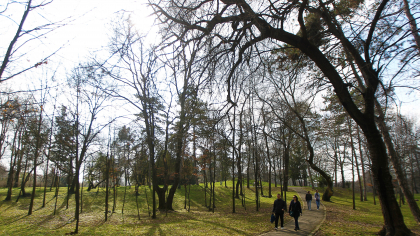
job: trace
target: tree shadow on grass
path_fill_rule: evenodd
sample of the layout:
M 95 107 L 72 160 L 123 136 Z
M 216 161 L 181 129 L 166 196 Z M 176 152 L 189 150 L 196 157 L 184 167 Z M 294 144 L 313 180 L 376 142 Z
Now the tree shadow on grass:
M 218 223 L 204 220 L 202 220 L 200 221 L 211 225 L 212 225 L 216 226 L 220 228 L 227 229 L 231 231 L 233 231 L 239 234 L 244 235 L 255 235 L 251 233 L 246 233 L 248 232 L 244 231 L 234 228 Z
M 35 224 L 33 224 L 34 227 L 38 227 L 43 225 L 49 222 L 53 219 L 54 219 L 56 215 L 55 216 L 52 212 L 52 214 L 42 217 L 44 218 L 39 222 L 38 222 Z
M 18 215 L 14 217 L 10 218 L 10 220 L 5 220 L 0 223 L 0 225 L 6 225 L 14 223 L 27 217 L 29 216 L 26 214 L 21 214 L 23 215 Z
M 146 235 L 162 235 L 160 236 L 166 235 L 158 224 L 152 224 Z M 172 234 L 170 231 L 169 235 Z M 157 232 L 158 230 L 158 234 Z
M 189 220 L 192 221 L 215 226 L 216 228 L 223 229 L 227 234 L 231 234 L 231 232 L 234 232 L 241 235 L 255 235 L 252 233 L 250 233 L 227 225 L 196 217 L 194 215 L 188 214 L 181 214 L 183 215 L 178 215 L 178 220 L 171 222 L 167 222 L 170 224 L 175 224 L 178 222 Z M 234 214 L 228 215 L 228 216 L 222 213 L 224 217 L 230 218 L 234 218 L 238 216 Z M 244 218 L 243 220 L 247 220 L 249 218 L 245 217 Z M 250 219 L 248 220 L 251 222 L 254 220 Z
M 19 204 L 14 201 L 6 201 L 2 200 L 4 201 L 0 201 L 1 202 L 0 207 L 2 207 L 4 203 L 5 204 L 10 203 L 8 207 L 7 208 L 2 211 L 5 212 L 9 210 L 11 209 L 9 208 L 14 208 Z

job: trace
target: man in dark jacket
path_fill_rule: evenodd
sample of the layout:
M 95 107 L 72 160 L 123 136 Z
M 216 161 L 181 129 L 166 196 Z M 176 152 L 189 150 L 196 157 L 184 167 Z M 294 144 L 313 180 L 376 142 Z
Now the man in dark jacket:
M 283 200 L 282 199 L 280 194 L 277 194 L 277 198 L 274 202 L 273 210 L 273 214 L 275 214 L 275 228 L 277 231 L 278 227 L 278 221 L 280 217 L 281 223 L 281 229 L 283 229 L 284 219 L 284 212 L 288 211 L 287 210 L 286 202 Z
M 306 198 L 308 209 L 309 210 L 311 210 L 311 206 L 312 196 L 310 193 L 310 191 L 308 191 L 307 195 L 306 193 Z

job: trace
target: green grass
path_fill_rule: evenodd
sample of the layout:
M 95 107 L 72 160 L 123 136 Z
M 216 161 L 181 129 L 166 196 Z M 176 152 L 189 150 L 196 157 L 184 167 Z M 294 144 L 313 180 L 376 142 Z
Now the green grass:
M 232 214 L 232 187 L 227 188 L 216 182 L 216 206 L 214 214 L 205 207 L 203 185 L 197 186 L 192 186 L 190 195 L 191 203 L 190 213 L 184 207 L 184 188 L 178 189 L 176 193 L 173 206 L 175 210 L 174 212 L 157 212 L 157 219 L 150 219 L 144 191 L 148 191 L 148 201 L 150 205 L 150 212 L 152 202 L 150 188 L 142 186 L 139 198 L 140 220 L 138 219 L 134 186 L 127 189 L 126 201 L 124 208 L 124 215 L 122 212 L 124 187 L 119 187 L 115 212 L 108 215 L 108 221 L 104 222 L 105 196 L 105 189 L 101 188 L 87 192 L 85 187 L 83 193 L 83 209 L 80 219 L 79 231 L 80 235 L 203 235 L 256 235 L 271 230 L 273 226 L 269 221 L 272 204 L 275 198 L 275 194 L 281 190 L 273 187 L 273 198 L 261 197 L 261 207 L 257 213 L 255 203 L 255 194 L 252 187 L 245 192 L 246 200 L 246 208 L 242 206 L 240 199 L 235 199 L 236 213 Z M 15 202 L 19 189 L 13 189 L 12 201 L 3 201 L 8 190 L 4 188 L 0 188 L 0 235 L 62 235 L 74 231 L 75 226 L 74 215 L 75 204 L 73 195 L 71 195 L 68 209 L 66 209 L 66 188 L 60 188 L 57 204 L 57 214 L 53 215 L 55 202 L 54 191 L 47 190 L 46 207 L 42 208 L 43 188 L 37 188 L 34 210 L 32 216 L 27 215 L 30 201 L 29 197 L 20 199 L 17 203 Z M 113 198 L 110 194 L 109 209 L 113 209 Z M 264 187 L 264 194 L 268 196 L 268 187 Z M 288 200 L 295 193 L 287 192 Z M 227 182 L 228 186 L 232 186 L 232 182 Z M 207 194 L 207 204 L 210 198 Z M 26 189 L 30 192 L 31 188 Z
M 331 202 L 322 202 L 326 207 L 327 211 L 327 215 L 326 219 L 316 234 L 317 236 L 324 235 L 375 235 L 382 227 L 384 222 L 383 220 L 382 213 L 378 198 L 376 196 L 376 205 L 373 204 L 373 198 L 372 194 L 368 194 L 368 201 L 360 202 L 360 195 L 356 193 L 356 202 L 355 200 L 356 209 L 353 210 L 352 192 L 348 189 L 336 188 L 334 190 L 334 195 L 331 199 Z M 404 221 L 408 228 L 412 230 L 413 233 L 420 234 L 420 226 L 415 222 L 407 203 L 401 206 L 401 210 L 404 217 Z M 414 198 L 418 199 L 420 198 L 420 194 L 416 194 Z

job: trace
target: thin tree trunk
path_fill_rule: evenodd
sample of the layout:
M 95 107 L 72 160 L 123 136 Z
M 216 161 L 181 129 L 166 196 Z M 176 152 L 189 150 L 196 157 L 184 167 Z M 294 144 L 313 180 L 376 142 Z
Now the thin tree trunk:
M 207 189 L 208 185 L 207 180 L 207 174 L 205 170 L 204 171 L 204 180 L 205 182 L 204 187 L 204 191 L 205 199 L 204 197 L 205 202 L 204 206 L 207 207 Z
M 38 127 L 37 133 L 35 150 L 34 157 L 34 172 L 33 176 L 34 176 L 33 186 L 33 190 L 31 196 L 30 207 L 29 205 L 28 215 L 31 215 L 33 210 L 35 194 L 36 192 L 36 181 L 37 177 L 36 173 L 38 157 L 39 157 L 39 153 L 41 148 L 41 136 L 40 138 L 41 131 L 42 117 L 43 111 L 42 106 L 40 110 L 40 111 Z
M 380 117 L 377 121 L 383 139 L 390 158 L 392 163 L 393 168 L 399 184 L 406 199 L 410 208 L 412 214 L 417 222 L 420 223 L 420 209 L 416 202 L 412 193 L 409 188 L 409 185 L 406 178 L 405 178 L 400 160 L 401 159 L 396 152 L 391 138 L 387 127 L 384 120 L 384 113 L 380 104 L 376 100 L 376 107 Z
M 352 194 L 353 210 L 357 209 L 356 208 L 355 201 L 355 180 L 354 165 L 354 161 L 355 157 L 354 153 L 355 153 L 354 149 L 352 133 L 351 124 L 350 119 L 347 117 L 349 128 L 349 132 L 351 143 L 351 156 L 352 174 Z
M 55 188 L 56 186 L 55 191 L 55 202 L 54 211 L 54 215 L 56 215 L 57 204 L 58 198 L 59 188 L 60 178 L 57 177 L 57 180 L 55 181 L 56 185 Z M 59 172 L 58 173 L 58 169 L 57 167 L 56 176 L 58 176 Z
M 212 211 L 214 214 L 215 204 L 215 188 L 216 172 L 216 147 L 214 141 L 215 143 L 215 139 L 213 139 L 214 155 L 214 161 L 213 176 L 214 174 L 213 179 L 213 197 L 212 195 L 213 201 Z
M 51 120 L 51 128 L 49 138 L 48 152 L 47 159 L 47 163 L 45 172 L 44 183 L 44 188 L 43 203 L 42 207 L 45 207 L 46 196 L 46 192 L 48 176 L 49 161 L 50 157 L 51 146 L 52 142 L 52 138 L 54 123 L 54 115 L 55 109 L 54 110 L 52 116 L 53 117 Z M 55 108 L 55 104 L 54 107 Z
M 362 149 L 360 134 L 359 130 L 359 126 L 357 126 L 357 131 L 358 141 L 360 157 L 361 161 L 362 169 L 363 178 L 364 196 L 364 201 L 367 201 L 367 193 L 366 176 L 364 162 L 363 154 Z
M 20 193 L 16 201 L 17 203 L 18 201 L 20 196 L 22 196 L 26 197 L 26 193 L 25 188 L 26 183 L 25 179 L 29 179 L 30 172 L 29 174 L 28 172 L 28 176 L 26 176 L 26 172 L 28 163 L 28 158 L 26 158 L 24 170 L 24 173 L 22 177 L 21 185 L 20 190 L 21 188 Z
M 361 179 L 358 162 L 356 152 L 354 147 L 354 143 L 352 129 L 352 123 L 350 120 L 350 118 L 348 118 L 349 129 L 351 142 L 352 159 L 352 161 L 354 156 L 354 160 L 356 167 L 357 173 L 359 185 L 360 197 L 360 201 L 363 201 L 363 191 Z M 353 193 L 354 191 L 354 171 L 353 169 Z M 351 168 L 354 169 L 354 166 Z
M 140 185 L 136 184 L 136 190 L 137 188 L 136 193 L 136 204 L 138 216 L 138 220 L 140 220 L 139 206 L 138 201 L 138 194 L 139 196 L 138 190 L 139 186 Z
M 147 201 L 148 210 L 149 218 L 150 216 L 151 212 L 150 214 L 150 209 L 149 205 L 147 192 L 147 188 L 145 186 L 146 203 Z
M 236 212 L 235 205 L 235 169 L 234 171 L 235 163 L 235 135 L 236 131 L 235 129 L 236 111 L 236 107 L 234 107 L 233 124 L 233 128 L 232 147 L 232 213 L 234 213 Z M 238 182 L 240 181 L 238 178 Z
M 106 174 L 105 172 L 106 178 L 106 186 L 105 203 L 105 223 L 108 219 L 109 203 L 109 178 L 110 166 L 110 162 L 109 153 L 107 153 L 106 164 Z
M 249 174 L 250 166 L 251 157 L 250 153 L 248 153 L 248 157 L 247 168 L 247 187 L 249 190 L 250 186 L 250 172 Z M 249 148 L 250 146 L 250 142 L 248 146 Z
M 84 167 L 82 175 L 82 184 L 80 192 L 80 214 L 82 214 L 83 210 L 83 193 L 84 179 L 85 167 Z
M 191 204 L 190 198 L 191 184 L 189 184 L 188 197 L 188 212 L 190 212 L 190 202 Z
M 404 6 L 404 11 L 409 21 L 411 31 L 417 46 L 417 48 L 419 51 L 420 53 L 420 36 L 418 30 L 416 21 L 412 14 L 411 14 L 409 5 L 408 0 L 403 0 Z

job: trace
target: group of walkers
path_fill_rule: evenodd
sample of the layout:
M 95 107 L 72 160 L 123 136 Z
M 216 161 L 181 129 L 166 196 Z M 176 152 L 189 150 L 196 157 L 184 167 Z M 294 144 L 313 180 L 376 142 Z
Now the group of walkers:
M 287 212 L 287 206 L 286 202 L 282 199 L 281 194 L 277 194 L 277 198 L 274 202 L 273 209 L 273 213 L 275 216 L 275 230 L 278 230 L 278 223 L 280 217 L 281 226 L 281 229 L 284 229 L 284 213 Z M 288 211 L 290 216 L 294 218 L 295 222 L 295 226 L 294 230 L 296 231 L 300 229 L 299 226 L 298 220 L 299 216 L 302 216 L 302 209 L 301 204 L 298 199 L 296 195 L 294 195 L 292 201 L 290 202 Z M 305 197 L 307 202 L 308 208 L 308 210 L 311 210 L 311 206 L 312 196 L 310 192 L 309 190 Z M 314 195 L 315 201 L 316 199 L 317 210 L 319 210 L 320 202 L 320 195 L 316 189 L 316 193 Z
M 311 196 L 310 192 L 309 190 L 305 197 L 307 202 L 308 210 L 311 210 L 312 194 Z M 318 210 L 319 210 L 320 202 L 320 193 L 319 195 L 318 190 L 316 190 L 316 193 L 314 195 L 316 201 L 317 209 Z

